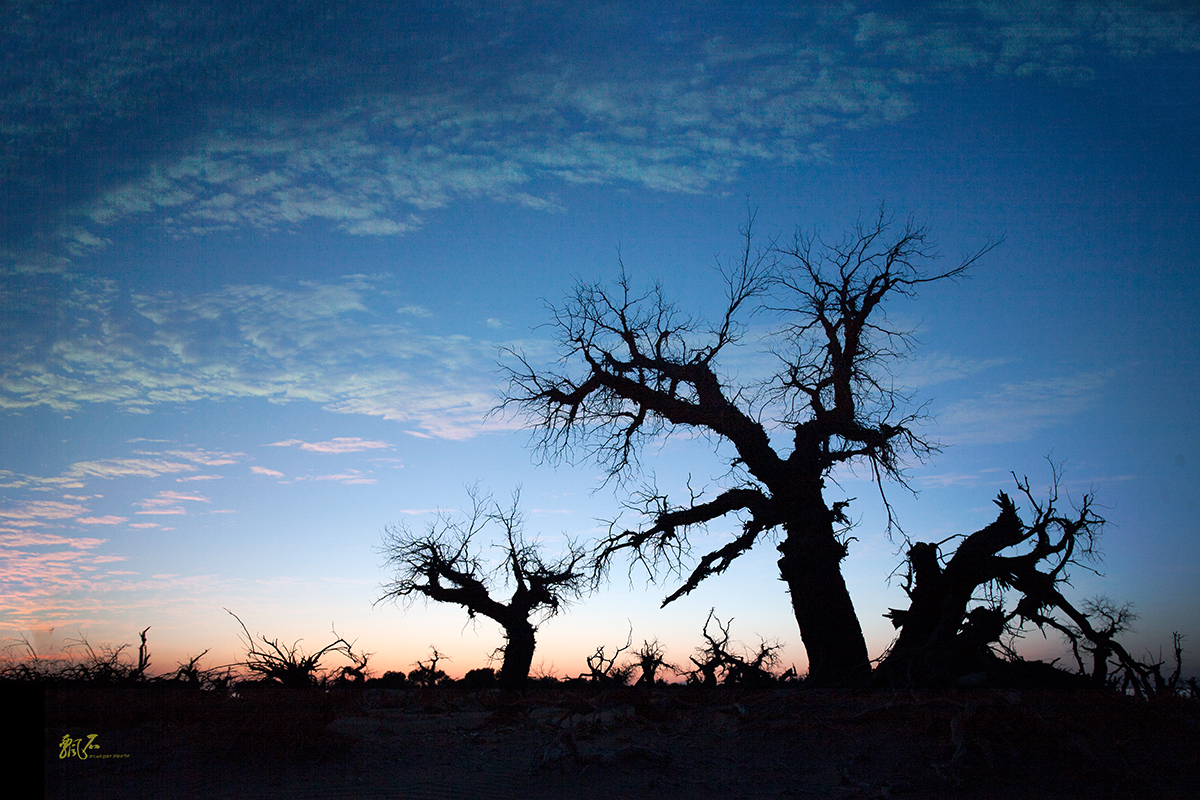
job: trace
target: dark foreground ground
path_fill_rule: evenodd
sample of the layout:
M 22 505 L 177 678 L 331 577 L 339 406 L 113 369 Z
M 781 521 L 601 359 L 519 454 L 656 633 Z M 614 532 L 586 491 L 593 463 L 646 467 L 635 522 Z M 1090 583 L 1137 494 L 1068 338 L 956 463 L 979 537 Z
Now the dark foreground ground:
M 84 684 L 51 686 L 47 692 L 44 742 L 45 796 L 86 800 L 158 798 L 521 798 L 724 798 L 1193 798 L 1200 797 L 1200 703 L 1190 700 L 1147 702 L 1100 693 L 979 690 L 926 694 L 854 693 L 781 686 L 757 691 L 673 686 L 644 691 L 560 685 L 536 687 L 520 700 L 448 690 L 371 690 L 346 698 L 276 694 L 231 699 L 166 683 L 111 687 Z

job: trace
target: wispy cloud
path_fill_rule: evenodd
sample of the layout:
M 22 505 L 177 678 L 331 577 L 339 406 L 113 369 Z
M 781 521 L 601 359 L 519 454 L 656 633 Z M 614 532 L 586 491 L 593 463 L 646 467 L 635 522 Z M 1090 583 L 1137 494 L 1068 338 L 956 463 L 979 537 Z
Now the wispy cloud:
M 346 485 L 367 484 L 373 484 L 377 483 L 377 479 L 369 477 L 356 470 L 347 470 L 346 472 L 338 474 L 333 474 L 301 477 L 297 480 L 332 481 Z
M 258 466 L 251 466 L 250 469 L 253 474 L 261 475 L 280 478 L 284 477 L 284 473 L 264 467 Z
M 58 501 L 43 501 L 37 500 L 18 503 L 0 507 L 0 533 L 16 533 L 28 528 L 40 527 L 50 521 L 58 521 L 70 519 L 89 512 L 86 506 Z
M 895 367 L 895 379 L 897 387 L 903 391 L 912 390 L 920 392 L 923 388 L 965 379 L 1004 365 L 1010 363 L 1011 359 L 1000 358 L 982 359 L 973 359 L 939 353 L 928 353 L 911 359 L 900 361 Z
M 0 533 L 0 608 L 4 608 L 6 621 L 17 626 L 31 623 L 44 626 L 54 626 L 63 618 L 50 609 L 62 602 L 69 592 L 83 584 L 92 584 L 102 577 L 105 565 L 123 561 L 121 557 L 99 551 L 106 540 L 92 537 L 74 537 L 30 532 L 16 534 Z
M 146 507 L 153 507 L 171 505 L 180 502 L 188 501 L 193 502 L 202 502 L 206 503 L 211 502 L 209 498 L 193 493 L 184 493 L 172 491 L 160 491 L 152 498 L 140 501 L 139 505 Z
M 240 285 L 189 298 L 167 293 L 134 297 L 134 309 L 124 306 L 115 287 L 102 284 L 89 291 L 72 289 L 61 296 L 68 318 L 48 343 L 43 328 L 15 328 L 8 343 L 12 356 L 0 378 L 0 408 L 17 409 L 42 406 L 68 413 L 86 404 L 106 403 L 127 410 L 149 410 L 161 405 L 257 397 L 276 402 L 313 402 L 337 413 L 366 414 L 402 422 L 433 435 L 459 439 L 484 430 L 482 419 L 494 402 L 490 373 L 497 350 L 497 343 L 412 329 L 397 319 L 385 324 L 368 305 L 368 296 L 387 304 L 389 292 L 381 279 L 349 276 L 331 283 L 306 282 L 290 287 Z M 78 487 L 81 479 L 186 472 L 237 462 L 244 454 L 176 448 L 144 457 L 78 463 L 57 480 Z M 345 439 L 301 444 L 320 453 L 388 447 L 387 443 Z M 0 481 L 13 482 L 16 476 L 0 473 Z
M 952 403 L 936 412 L 937 439 L 949 444 L 975 444 L 1008 442 L 1028 439 L 1038 432 L 1069 419 L 1094 406 L 1103 388 L 1111 379 L 1111 374 L 1083 373 L 1063 377 L 1004 384 L 981 396 Z
M 180 458 L 205 466 L 225 466 L 238 463 L 246 455 L 243 453 L 216 451 L 197 449 L 173 449 L 164 451 L 162 455 Z M 205 476 L 198 476 L 200 480 Z
M 207 466 L 225 466 L 238 463 L 243 454 L 195 449 L 183 449 L 175 448 L 162 453 L 138 451 L 141 457 L 103 459 L 73 462 L 57 476 L 33 476 L 0 469 L 0 489 L 26 489 L 43 492 L 58 491 L 83 488 L 92 480 L 118 480 L 132 478 L 153 478 L 184 473 L 183 477 L 176 478 L 177 482 L 217 480 L 222 476 L 209 474 L 189 475 L 198 470 L 197 463 Z M 62 494 L 63 498 L 85 500 L 90 497 Z M 163 454 L 172 458 L 162 458 Z
M 103 544 L 108 540 L 103 539 L 74 537 L 67 537 L 55 534 L 22 532 L 0 536 L 0 548 L 14 548 L 48 546 L 63 546 L 78 550 L 91 550 Z
M 350 235 L 398 235 L 421 227 L 423 215 L 458 200 L 485 198 L 543 209 L 559 205 L 544 183 L 634 183 L 661 191 L 698 192 L 732 179 L 750 162 L 784 162 L 827 158 L 830 138 L 842 131 L 888 124 L 915 113 L 910 87 L 944 73 L 983 72 L 1007 79 L 1043 75 L 1067 83 L 1091 80 L 1096 59 L 1200 50 L 1200 14 L 1190 6 L 1135 0 L 1047 3 L 979 1 L 912 5 L 892 12 L 862 11 L 850 4 L 776 10 L 739 27 L 715 26 L 709 15 L 679 16 L 670 47 L 629 24 L 572 6 L 570 15 L 540 17 L 536 30 L 586 15 L 608 31 L 593 34 L 615 44 L 610 53 L 568 45 L 577 31 L 561 31 L 562 46 L 545 51 L 545 39 L 529 40 L 530 26 L 520 27 L 521 10 L 507 18 L 455 11 L 469 33 L 427 30 L 424 35 L 451 48 L 472 47 L 474 63 L 488 65 L 478 77 L 431 67 L 417 89 L 400 93 L 396 82 L 366 80 L 342 94 L 348 100 L 316 110 L 263 105 L 235 115 L 212 109 L 219 123 L 184 151 L 157 158 L 85 203 L 61 234 L 76 250 L 105 245 L 104 228 L 127 217 L 151 215 L 176 236 L 232 228 L 277 229 L 319 220 Z M 73 43 L 83 60 L 115 64 L 102 87 L 60 70 L 44 77 L 65 91 L 0 96 L 0 111 L 21 109 L 20 119 L 30 119 L 28 103 L 42 101 L 37 118 L 66 130 L 90 116 L 130 112 L 133 87 L 186 65 L 229 58 L 232 32 L 218 24 L 199 42 L 160 51 L 184 23 L 176 23 L 170 36 L 160 36 L 141 56 L 83 36 Z M 46 129 L 10 125 L 9 135 L 22 150 L 48 138 Z M 322 51 L 312 59 L 329 76 L 337 61 L 355 58 L 354 52 Z M 303 80 L 304 70 L 291 63 L 271 77 Z
M 114 479 L 132 477 L 156 477 L 168 474 L 196 471 L 197 467 L 191 464 L 152 458 L 122 458 L 103 460 L 76 462 L 65 471 L 64 476 L 71 478 L 89 478 Z
M 211 499 L 199 494 L 164 490 L 157 493 L 152 497 L 134 503 L 144 509 L 134 513 L 138 515 L 183 515 L 189 513 L 181 504 L 187 502 L 209 503 Z
M 915 4 L 887 13 L 844 4 L 782 7 L 727 28 L 705 14 L 677 15 L 668 38 L 647 35 L 634 14 L 608 14 L 598 4 L 572 4 L 570 13 L 457 8 L 453 30 L 413 16 L 414 37 L 393 43 L 321 36 L 263 61 L 246 60 L 247 42 L 289 40 L 254 14 L 218 15 L 205 5 L 158 4 L 144 19 L 106 19 L 107 33 L 96 33 L 86 15 L 66 20 L 30 11 L 12 33 L 12 53 L 37 52 L 51 41 L 62 59 L 34 59 L 0 90 L 0 118 L 10 165 L 33 164 L 70 152 L 74 135 L 91 120 L 136 120 L 172 145 L 134 154 L 97 160 L 116 164 L 73 209 L 56 209 L 67 254 L 11 254 L 10 280 L 30 280 L 15 294 L 59 324 L 19 327 L 1 344 L 0 409 L 43 407 L 66 412 L 102 402 L 138 414 L 166 405 L 239 398 L 313 402 L 338 413 L 366 414 L 406 423 L 418 434 L 460 439 L 476 433 L 494 398 L 487 375 L 496 343 L 432 334 L 406 325 L 425 318 L 426 310 L 393 297 L 373 312 L 367 279 L 283 286 L 233 285 L 193 298 L 161 292 L 129 297 L 109 281 L 72 281 L 72 253 L 104 247 L 115 224 L 137 218 L 183 238 L 216 230 L 279 230 L 317 222 L 350 235 L 395 235 L 418 228 L 425 216 L 458 201 L 484 199 L 539 208 L 558 206 L 557 189 L 584 184 L 629 184 L 677 193 L 711 191 L 756 165 L 836 158 L 836 139 L 847 131 L 892 124 L 916 113 L 915 84 L 972 71 L 1009 81 L 1040 75 L 1069 83 L 1087 80 L 1097 60 L 1200 50 L 1200 12 L 1188 5 L 1135 0 L 1000 3 L 998 1 Z M 188 119 L 209 115 L 213 124 L 178 138 L 168 89 L 193 74 L 235 75 L 187 99 Z M 249 99 L 247 76 L 266 76 L 286 88 L 347 76 L 321 105 L 290 103 L 287 94 Z M 362 55 L 333 44 L 351 40 L 384 50 L 423 76 L 419 82 L 345 66 Z M 98 463 L 55 478 L 65 486 L 137 466 Z M 363 20 L 331 11 L 319 29 L 346 33 Z M 620 47 L 577 47 L 584 18 L 590 33 Z M 61 283 L 44 292 L 32 273 L 61 272 Z M 206 466 L 220 463 L 163 453 L 158 460 Z M 22 174 L 32 187 L 44 178 Z
M 79 517 L 74 521 L 80 524 L 91 525 L 111 525 L 123 523 L 128 521 L 126 517 L 111 515 L 96 517 Z
M 284 447 L 297 446 L 304 451 L 332 454 L 339 454 L 364 451 L 374 449 L 389 449 L 393 446 L 386 442 L 375 440 L 367 440 L 356 437 L 336 437 L 330 440 L 321 442 L 309 442 L 293 439 L 276 442 L 266 445 L 273 447 Z

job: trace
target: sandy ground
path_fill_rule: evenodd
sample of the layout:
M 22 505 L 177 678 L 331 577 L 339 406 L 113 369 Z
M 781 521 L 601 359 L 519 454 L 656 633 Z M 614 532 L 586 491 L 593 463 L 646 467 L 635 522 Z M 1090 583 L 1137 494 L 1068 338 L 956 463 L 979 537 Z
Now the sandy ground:
M 339 708 L 282 697 L 250 706 L 128 693 L 89 699 L 86 691 L 56 695 L 46 706 L 46 797 L 97 800 L 137 798 L 482 798 L 726 798 L 1200 798 L 1200 702 L 1145 703 L 1107 695 L 985 691 L 914 695 L 820 692 L 788 687 L 759 691 L 700 692 L 682 687 L 602 692 L 545 687 L 516 702 L 492 696 L 369 692 L 359 701 Z M 89 758 L 60 757 L 62 736 L 84 740 L 89 732 L 97 735 Z

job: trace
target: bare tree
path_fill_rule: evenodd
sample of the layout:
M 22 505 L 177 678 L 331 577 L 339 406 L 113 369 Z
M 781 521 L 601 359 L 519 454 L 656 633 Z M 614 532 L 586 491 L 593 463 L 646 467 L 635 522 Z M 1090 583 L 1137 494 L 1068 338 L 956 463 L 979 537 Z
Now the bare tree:
M 414 669 L 408 673 L 407 679 L 410 683 L 427 688 L 433 688 L 451 680 L 447 674 L 437 667 L 440 661 L 451 661 L 449 657 L 437 650 L 436 646 L 430 645 L 430 657 L 428 663 L 419 660 L 413 663 Z
M 674 670 L 676 669 L 665 660 L 666 651 L 656 637 L 652 640 L 643 640 L 643 645 L 631 654 L 633 659 L 632 666 L 638 668 L 640 674 L 635 684 L 639 686 L 652 686 L 656 683 L 658 671 L 663 668 Z
M 507 509 L 471 488 L 471 511 L 459 519 L 443 512 L 420 534 L 401 524 L 386 528 L 384 552 L 396 578 L 385 585 L 381 600 L 420 597 L 463 606 L 471 619 L 480 614 L 501 624 L 506 640 L 499 679 L 501 686 L 512 689 L 525 683 L 531 668 L 537 629 L 545 620 L 561 611 L 569 601 L 580 596 L 589 576 L 583 566 L 586 551 L 569 541 L 566 553 L 554 561 L 545 560 L 537 544 L 525 540 L 524 521 L 519 509 L 519 495 L 514 493 L 511 506 Z M 486 567 L 480 553 L 480 539 L 489 524 L 501 528 L 503 563 L 492 570 Z M 493 598 L 494 591 L 511 586 L 512 594 L 506 603 Z
M 277 639 L 270 639 L 260 634 L 257 642 L 240 618 L 228 609 L 224 609 L 240 623 L 244 636 L 243 643 L 246 648 L 246 659 L 238 664 L 266 681 L 292 689 L 311 689 L 324 686 L 329 677 L 321 668 L 321 662 L 325 656 L 334 653 L 344 656 L 358 669 L 364 669 L 371 654 L 353 651 L 354 642 L 349 642 L 333 631 L 334 640 L 313 653 L 305 653 L 298 641 L 289 645 Z
M 613 288 L 581 282 L 563 305 L 550 310 L 560 349 L 560 366 L 542 368 L 514 352 L 504 404 L 521 410 L 537 433 L 540 452 L 548 459 L 586 457 L 603 464 L 610 477 L 623 482 L 637 472 L 639 447 L 652 438 L 680 429 L 698 430 L 735 449 L 726 485 L 711 499 L 695 494 L 679 505 L 653 487 L 634 493 L 631 504 L 649 520 L 639 531 L 614 528 L 595 553 L 600 571 L 624 552 L 652 572 L 683 570 L 691 555 L 688 533 L 731 514 L 741 523 L 739 532 L 699 558 L 682 585 L 664 600 L 664 605 L 691 591 L 705 578 L 723 572 L 738 557 L 778 531 L 779 571 L 788 588 L 814 681 L 840 680 L 869 668 L 866 645 L 840 566 L 847 553 L 847 500 L 825 501 L 826 477 L 840 464 L 866 463 L 877 481 L 899 479 L 905 456 L 922 457 L 936 448 L 913 431 L 920 414 L 889 381 L 889 365 L 904 355 L 911 343 L 908 332 L 887 323 L 881 307 L 893 295 L 912 296 L 925 283 L 955 278 L 995 245 L 991 243 L 947 270 L 927 272 L 923 267 L 936 256 L 923 228 L 909 223 L 897 230 L 881 208 L 879 216 L 834 244 L 798 233 L 790 245 L 755 249 L 750 216 L 739 261 L 721 270 L 728 290 L 723 314 L 712 324 L 683 314 L 665 299 L 659 286 L 638 295 L 623 269 Z M 759 385 L 728 384 L 719 367 L 720 356 L 742 338 L 746 317 L 756 311 L 777 314 L 780 321 L 766 339 L 780 366 L 771 380 Z M 786 431 L 791 450 L 776 449 L 771 434 Z
M 733 622 L 732 618 L 723 624 L 715 615 L 715 609 L 711 609 L 702 630 L 702 634 L 705 644 L 697 649 L 695 654 L 688 658 L 696 668 L 682 672 L 690 683 L 697 683 L 707 686 L 715 686 L 719 682 L 725 684 L 760 684 L 773 682 L 778 679 L 773 671 L 779 664 L 779 651 L 783 645 L 761 639 L 757 652 L 736 653 L 730 642 L 730 628 Z M 709 625 L 715 620 L 720 636 L 710 632 Z
M 991 647 L 1007 632 L 1029 622 L 1067 634 L 1084 672 L 1078 644 L 1085 641 L 1096 658 L 1092 676 L 1104 683 L 1109 655 L 1127 654 L 1114 638 L 1128 620 L 1129 608 L 1114 609 L 1109 603 L 1080 611 L 1061 593 L 1073 567 L 1085 567 L 1096 558 L 1096 542 L 1105 522 L 1094 510 L 1094 496 L 1085 493 L 1078 505 L 1063 513 L 1058 494 L 1059 470 L 1053 469 L 1053 486 L 1047 499 L 1036 500 L 1027 478 L 1017 481 L 1018 493 L 1033 515 L 1030 524 L 1024 522 L 1013 499 L 1002 491 L 996 500 L 1001 512 L 993 523 L 963 538 L 951 556 L 943 559 L 939 543 L 914 543 L 908 550 L 904 588 L 911 601 L 907 610 L 891 609 L 887 615 L 901 631 L 881 666 L 880 675 L 896 684 L 934 683 L 981 670 L 991 661 Z M 1017 598 L 1011 612 L 1004 609 L 1006 598 L 1014 593 Z M 1096 626 L 1089 617 L 1106 616 L 1110 625 Z
M 632 676 L 633 665 L 627 664 L 618 667 L 617 662 L 621 655 L 632 646 L 632 629 L 631 627 L 624 646 L 617 647 L 611 655 L 608 654 L 604 645 L 599 645 L 593 654 L 586 657 L 586 663 L 589 671 L 579 677 L 603 684 L 614 685 L 626 685 Z

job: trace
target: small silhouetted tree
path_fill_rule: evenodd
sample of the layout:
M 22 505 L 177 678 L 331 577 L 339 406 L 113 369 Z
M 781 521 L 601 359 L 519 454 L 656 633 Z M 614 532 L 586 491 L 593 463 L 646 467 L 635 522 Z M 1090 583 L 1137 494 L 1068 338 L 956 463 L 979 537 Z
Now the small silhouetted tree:
M 718 684 L 757 684 L 773 682 L 777 679 L 773 671 L 778 666 L 781 644 L 760 639 L 759 648 L 754 652 L 736 652 L 730 640 L 731 619 L 724 623 L 715 616 L 715 609 L 711 609 L 702 630 L 704 642 L 689 659 L 695 668 L 683 672 L 689 683 L 697 683 L 707 686 L 714 686 Z M 718 634 L 708 629 L 715 619 Z
M 641 530 L 613 530 L 595 554 L 599 570 L 625 552 L 655 575 L 664 566 L 673 573 L 690 560 L 689 533 L 730 514 L 740 520 L 740 531 L 702 557 L 664 605 L 693 590 L 705 578 L 722 573 L 738 557 L 778 531 L 779 566 L 809 658 L 811 680 L 834 681 L 869 669 L 865 640 L 840 568 L 847 551 L 847 500 L 826 501 L 826 477 L 841 464 L 865 463 L 877 481 L 900 480 L 906 455 L 921 458 L 936 448 L 914 431 L 921 414 L 890 382 L 889 368 L 912 344 L 908 332 L 889 322 L 882 312 L 886 300 L 915 294 L 923 284 L 956 278 L 994 245 L 989 245 L 945 270 L 926 269 L 936 255 L 924 229 L 909 223 L 896 231 L 882 210 L 877 218 L 834 243 L 798 233 L 790 245 L 756 249 L 748 223 L 740 259 L 723 270 L 727 294 L 724 312 L 712 323 L 681 313 L 657 287 L 639 295 L 623 268 L 613 287 L 581 282 L 562 305 L 549 310 L 560 348 L 559 367 L 535 365 L 514 351 L 504 405 L 519 408 L 536 431 L 542 455 L 551 459 L 585 456 L 598 462 L 619 482 L 637 474 L 639 448 L 648 441 L 680 429 L 704 433 L 736 450 L 724 488 L 712 498 L 694 494 L 680 505 L 651 486 L 633 495 L 631 505 L 649 520 Z M 767 383 L 734 383 L 720 366 L 721 356 L 741 339 L 746 318 L 756 311 L 777 315 L 778 322 L 762 342 L 777 357 L 777 370 Z
M 329 677 L 321 667 L 321 662 L 327 655 L 338 654 L 351 661 L 355 668 L 365 669 L 370 654 L 353 651 L 354 642 L 349 642 L 333 631 L 334 640 L 320 649 L 310 653 L 305 652 L 298 641 L 288 644 L 277 639 L 270 639 L 260 634 L 256 640 L 240 618 L 228 609 L 224 609 L 239 623 L 244 635 L 243 643 L 246 648 L 246 658 L 237 664 L 266 681 L 291 689 L 313 689 L 324 685 Z
M 407 677 L 408 683 L 427 688 L 433 688 L 450 681 L 449 675 L 438 667 L 439 662 L 452 660 L 434 646 L 430 645 L 430 657 L 428 663 L 419 660 L 413 663 L 415 668 L 408 673 Z
M 618 660 L 632 645 L 632 629 L 631 627 L 624 646 L 617 647 L 612 654 L 608 654 L 606 646 L 599 644 L 593 654 L 585 658 L 589 673 L 579 676 L 597 683 L 612 685 L 626 685 L 632 676 L 633 665 L 629 664 L 617 665 Z
M 459 519 L 443 512 L 420 533 L 401 524 L 385 529 L 383 550 L 396 578 L 385 585 L 382 600 L 420 597 L 463 606 L 471 618 L 481 615 L 496 621 L 504 631 L 505 642 L 499 680 L 501 687 L 514 688 L 524 684 L 530 673 L 539 625 L 565 608 L 569 601 L 581 595 L 589 577 L 583 566 L 585 551 L 569 541 L 566 552 L 557 560 L 546 560 L 537 544 L 526 540 L 517 492 L 507 509 L 472 488 L 470 512 Z M 498 527 L 502 533 L 498 547 L 503 556 L 499 567 L 487 568 L 481 555 L 481 540 L 488 526 Z M 495 591 L 511 586 L 512 594 L 506 602 L 494 598 Z
M 665 660 L 666 651 L 656 638 L 652 640 L 644 640 L 642 646 L 631 653 L 633 661 L 632 666 L 638 668 L 640 673 L 635 685 L 642 686 L 651 686 L 655 684 L 658 671 L 663 668 L 674 670 L 674 667 Z

